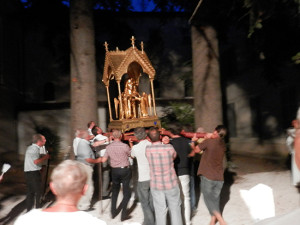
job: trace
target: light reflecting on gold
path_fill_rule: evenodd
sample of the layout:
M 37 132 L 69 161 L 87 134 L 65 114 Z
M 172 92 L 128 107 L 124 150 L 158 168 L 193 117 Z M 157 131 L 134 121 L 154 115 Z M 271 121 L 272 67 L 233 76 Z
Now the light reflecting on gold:
M 106 52 L 102 82 L 106 85 L 107 92 L 110 120 L 109 128 L 121 129 L 123 131 L 129 130 L 139 126 L 147 127 L 154 126 L 160 127 L 160 122 L 156 114 L 155 101 L 153 82 L 155 75 L 155 70 L 152 65 L 144 50 L 144 44 L 141 43 L 142 50 L 139 50 L 135 45 L 135 39 L 132 35 L 131 40 L 131 47 L 124 51 L 119 50 L 117 46 L 115 51 L 109 51 L 107 42 L 104 44 Z M 139 81 L 142 74 L 147 74 L 150 82 L 150 93 L 143 92 L 139 92 Z M 116 96 L 116 93 L 109 93 L 109 85 L 111 80 L 116 80 L 118 87 L 118 92 L 117 97 L 110 99 L 110 96 Z M 121 82 L 124 82 L 124 90 L 121 89 Z M 114 110 L 115 117 L 113 119 L 112 110 Z M 126 79 L 122 81 L 124 74 Z M 113 105 L 109 104 L 112 100 Z

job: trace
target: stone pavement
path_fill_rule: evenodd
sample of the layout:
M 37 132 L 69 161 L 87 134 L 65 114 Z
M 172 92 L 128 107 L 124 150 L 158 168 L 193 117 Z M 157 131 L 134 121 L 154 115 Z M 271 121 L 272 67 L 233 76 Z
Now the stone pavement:
M 232 159 L 235 167 L 226 174 L 226 178 L 223 190 L 222 189 L 221 205 L 224 206 L 223 215 L 226 222 L 230 225 L 251 225 L 260 220 L 253 218 L 251 213 L 249 204 L 242 198 L 241 193 L 249 190 L 259 184 L 264 184 L 271 188 L 274 201 L 273 200 L 274 211 L 276 216 L 286 214 L 300 207 L 300 197 L 296 188 L 291 185 L 290 171 L 285 168 L 284 162 L 277 162 L 270 160 L 241 156 L 237 156 Z M 21 176 L 19 177 L 12 171 L 4 176 L 7 181 L 0 184 L 0 224 L 4 224 L 11 225 L 17 216 L 17 215 L 25 213 L 23 201 L 25 197 L 24 192 L 24 185 Z M 120 215 L 113 219 L 110 218 L 110 199 L 101 202 L 97 201 L 94 206 L 94 210 L 89 213 L 106 221 L 108 225 L 117 224 L 131 224 L 135 223 L 142 224 L 143 220 L 143 216 L 140 204 L 131 200 L 129 206 L 132 211 L 131 213 L 132 219 L 120 223 Z M 210 217 L 201 195 L 198 204 L 197 212 L 192 219 L 192 224 L 202 225 L 209 225 Z M 257 206 L 261 206 L 265 205 L 267 200 L 264 195 L 254 202 Z M 266 214 L 272 207 L 270 206 L 265 206 Z M 119 198 L 123 198 L 121 192 Z M 14 179 L 14 184 L 10 181 Z

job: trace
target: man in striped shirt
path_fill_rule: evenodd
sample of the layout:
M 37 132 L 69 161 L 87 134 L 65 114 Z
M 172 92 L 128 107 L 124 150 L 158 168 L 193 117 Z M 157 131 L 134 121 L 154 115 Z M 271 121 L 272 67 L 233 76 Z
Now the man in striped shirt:
M 153 198 L 153 202 L 155 210 L 156 222 L 157 225 L 165 225 L 167 221 L 166 217 L 168 209 L 170 210 L 171 222 L 172 225 L 182 225 L 181 206 L 180 191 L 174 167 L 173 161 L 177 154 L 171 144 L 163 144 L 160 140 L 160 136 L 159 132 L 157 128 L 153 127 L 149 129 L 148 135 L 152 143 L 153 144 L 146 147 L 146 156 L 149 162 L 150 170 L 150 185 L 151 191 Z

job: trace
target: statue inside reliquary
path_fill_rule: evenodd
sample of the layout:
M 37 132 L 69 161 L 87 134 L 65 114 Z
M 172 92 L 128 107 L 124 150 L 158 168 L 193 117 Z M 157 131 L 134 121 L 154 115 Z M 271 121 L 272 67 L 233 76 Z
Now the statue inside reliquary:
M 124 90 L 118 98 L 114 98 L 115 111 L 117 119 L 118 118 L 130 119 L 137 118 L 145 118 L 152 114 L 152 112 L 151 95 L 144 92 L 141 94 L 139 94 L 138 89 L 138 81 L 133 78 L 128 78 L 125 82 L 125 86 Z M 121 101 L 122 106 L 121 108 L 120 103 Z
M 105 85 L 107 94 L 110 122 L 107 127 L 110 129 L 119 129 L 124 132 L 132 129 L 136 127 L 149 127 L 153 126 L 160 127 L 161 125 L 159 118 L 157 116 L 155 101 L 153 80 L 155 76 L 155 70 L 150 61 L 145 51 L 143 42 L 141 42 L 141 49 L 138 49 L 135 45 L 135 38 L 131 37 L 131 47 L 124 51 L 118 49 L 118 47 L 114 50 L 109 51 L 107 41 L 104 45 L 106 51 L 102 81 Z M 114 87 L 116 82 L 117 88 L 117 93 Z M 141 91 L 139 91 L 139 84 L 141 87 Z M 110 89 L 110 83 L 113 88 Z M 112 111 L 114 111 L 115 116 L 114 117 Z M 142 82 L 140 84 L 140 77 Z

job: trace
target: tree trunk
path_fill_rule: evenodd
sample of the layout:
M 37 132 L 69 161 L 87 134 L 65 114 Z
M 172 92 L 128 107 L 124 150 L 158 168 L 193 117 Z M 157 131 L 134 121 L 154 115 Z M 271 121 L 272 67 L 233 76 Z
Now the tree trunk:
M 221 85 L 219 67 L 218 42 L 215 29 L 211 27 L 198 27 L 192 26 L 191 30 L 193 55 L 193 83 L 195 115 L 195 128 L 203 127 L 206 132 L 212 132 L 216 126 L 223 123 L 222 112 L 222 102 Z
M 70 33 L 71 53 L 70 57 L 71 67 L 71 128 L 72 141 L 76 129 L 87 129 L 87 123 L 92 120 L 98 123 L 97 104 L 96 77 L 95 48 L 94 26 L 93 21 L 93 0 L 71 0 L 70 11 Z

